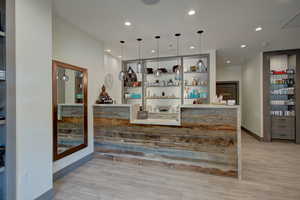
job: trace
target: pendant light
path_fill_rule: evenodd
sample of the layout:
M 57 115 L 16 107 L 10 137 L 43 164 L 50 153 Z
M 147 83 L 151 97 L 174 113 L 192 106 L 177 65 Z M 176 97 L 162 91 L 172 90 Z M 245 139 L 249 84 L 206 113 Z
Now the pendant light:
M 179 61 L 180 57 L 179 59 L 179 37 L 182 35 L 180 33 L 176 33 L 175 35 L 177 42 L 177 64 L 176 75 L 179 80 L 180 76 L 180 69 L 181 67 Z
M 199 54 L 203 53 L 202 52 L 202 35 L 204 31 L 203 30 L 198 30 L 200 31 L 197 31 L 198 36 L 199 34 Z M 200 59 L 197 63 L 197 65 L 200 71 L 207 71 L 207 70 L 202 60 Z
M 137 67 L 137 73 L 142 73 L 142 68 L 141 53 L 141 46 L 142 38 L 139 38 L 137 39 L 138 43 L 138 53 L 139 61 Z
M 199 34 L 199 52 L 201 55 L 202 51 L 202 35 L 204 31 L 203 30 L 198 30 L 200 31 L 197 31 L 198 36 Z
M 157 51 L 156 49 L 157 53 L 157 69 L 155 73 L 156 76 L 160 76 L 159 63 L 159 56 L 160 56 L 159 52 L 160 54 L 159 49 L 159 42 L 160 36 L 155 36 L 155 38 L 157 42 Z
M 66 71 L 64 70 L 62 78 L 63 81 L 69 81 L 69 77 L 66 75 Z
M 120 41 L 121 53 L 121 70 L 119 74 L 119 79 L 120 81 L 124 81 L 125 77 L 125 74 L 123 66 L 123 58 L 124 54 L 123 50 L 124 52 L 124 47 L 125 41 Z

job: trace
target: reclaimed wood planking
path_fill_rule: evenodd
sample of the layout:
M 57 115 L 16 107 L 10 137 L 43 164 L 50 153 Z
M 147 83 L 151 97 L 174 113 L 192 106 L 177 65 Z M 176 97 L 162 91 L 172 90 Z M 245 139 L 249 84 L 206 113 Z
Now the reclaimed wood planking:
M 130 124 L 130 108 L 122 107 L 111 108 L 99 107 L 94 109 L 94 131 L 95 151 L 112 155 L 114 154 L 113 159 L 132 161 L 132 159 L 121 157 L 129 155 L 142 157 L 137 159 L 156 159 L 166 162 L 166 160 L 173 160 L 182 163 L 183 168 L 197 169 L 198 167 L 191 164 L 183 165 L 184 162 L 194 162 L 202 165 L 200 167 L 202 172 L 218 174 L 224 174 L 229 173 L 221 169 L 225 166 L 232 166 L 232 170 L 230 170 L 230 176 L 236 176 L 237 166 L 237 108 L 227 109 L 192 109 L 186 108 L 182 109 L 182 113 L 181 118 L 182 126 L 170 126 L 154 125 Z M 213 169 L 209 166 L 205 167 L 207 163 L 218 163 L 221 165 Z M 174 152 L 169 154 L 162 153 L 164 148 Z M 199 153 L 192 156 L 187 156 L 187 152 Z M 145 151 L 138 149 L 143 148 L 153 149 L 153 151 Z M 98 144 L 110 144 L 104 148 Z M 133 148 L 125 148 L 121 145 L 128 145 Z M 119 148 L 111 148 L 115 145 L 119 145 Z M 149 163 L 149 160 L 145 163 Z

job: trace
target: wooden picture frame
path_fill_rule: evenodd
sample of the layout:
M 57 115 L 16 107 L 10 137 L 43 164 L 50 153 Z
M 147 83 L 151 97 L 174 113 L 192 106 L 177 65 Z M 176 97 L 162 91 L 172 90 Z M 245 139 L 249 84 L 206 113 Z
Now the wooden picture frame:
M 87 113 L 88 113 L 87 109 L 88 99 L 88 76 L 87 69 L 79 67 L 64 63 L 59 61 L 53 60 L 52 67 L 52 101 L 53 123 L 53 160 L 55 161 L 67 156 L 87 147 L 88 145 L 88 117 Z M 84 101 L 83 99 L 84 115 L 84 125 L 83 130 L 84 140 L 83 144 L 81 144 L 75 147 L 69 149 L 59 154 L 58 151 L 58 134 L 57 129 L 58 125 L 57 108 L 58 110 L 57 93 L 57 69 L 58 67 L 77 71 L 81 72 L 83 75 L 83 95 Z

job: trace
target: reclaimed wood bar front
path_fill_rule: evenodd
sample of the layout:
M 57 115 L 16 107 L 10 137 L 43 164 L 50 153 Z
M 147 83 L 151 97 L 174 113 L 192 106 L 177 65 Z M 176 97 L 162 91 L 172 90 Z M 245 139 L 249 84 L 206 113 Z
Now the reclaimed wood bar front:
M 181 106 L 180 111 L 180 119 L 178 123 L 162 123 L 161 126 L 157 120 L 152 124 L 148 120 L 144 125 L 142 122 L 136 123 L 132 118 L 132 106 L 128 105 L 94 105 L 94 139 L 96 156 L 107 159 L 131 162 L 142 165 L 160 165 L 183 170 L 188 170 L 201 172 L 218 175 L 234 177 L 240 177 L 241 171 L 240 144 L 240 112 L 238 106 L 200 105 L 193 105 Z

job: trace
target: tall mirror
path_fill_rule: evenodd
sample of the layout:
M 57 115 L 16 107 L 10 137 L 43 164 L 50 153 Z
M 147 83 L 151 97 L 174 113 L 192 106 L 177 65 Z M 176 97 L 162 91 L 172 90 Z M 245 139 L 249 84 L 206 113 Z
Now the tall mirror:
M 53 72 L 52 76 L 53 86 L 53 148 L 54 160 L 60 159 L 75 152 L 87 147 L 87 98 L 87 70 L 79 67 L 67 64 L 57 61 L 53 61 Z

